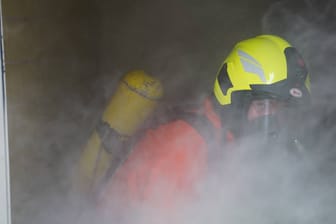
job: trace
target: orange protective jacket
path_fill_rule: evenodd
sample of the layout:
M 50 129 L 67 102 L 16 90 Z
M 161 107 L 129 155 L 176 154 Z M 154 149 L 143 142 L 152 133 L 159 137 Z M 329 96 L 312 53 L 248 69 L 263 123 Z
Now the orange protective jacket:
M 167 208 L 173 206 L 178 200 L 190 199 L 195 196 L 195 188 L 197 184 L 204 176 L 207 170 L 208 155 L 209 151 L 208 143 L 200 133 L 190 124 L 183 120 L 174 120 L 174 121 L 164 124 L 153 130 L 148 130 L 143 138 L 137 143 L 127 159 L 116 172 L 107 183 L 100 195 L 99 203 L 99 207 L 106 211 L 115 208 L 124 208 L 138 203 L 145 204 L 156 207 L 163 206 Z M 220 119 L 213 109 L 211 101 L 206 99 L 201 109 L 201 113 L 209 120 L 216 136 L 212 139 L 221 142 L 222 131 Z

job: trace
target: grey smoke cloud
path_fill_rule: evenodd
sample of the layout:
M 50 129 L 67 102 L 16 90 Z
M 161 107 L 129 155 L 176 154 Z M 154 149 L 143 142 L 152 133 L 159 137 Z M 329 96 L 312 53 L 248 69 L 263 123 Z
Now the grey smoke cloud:
M 284 153 L 283 148 L 272 148 L 273 152 L 267 155 L 257 154 L 260 145 L 254 141 L 248 139 L 233 150 L 224 153 L 211 162 L 209 174 L 205 180 L 198 185 L 198 196 L 194 200 L 182 201 L 173 208 L 177 210 L 164 209 L 145 202 L 138 204 L 133 208 L 125 211 L 126 217 L 122 223 L 132 224 L 137 223 L 211 223 L 229 223 L 238 224 L 247 223 L 314 223 L 319 222 L 332 223 L 335 218 L 333 210 L 334 199 L 332 195 L 334 190 L 332 185 L 323 178 L 324 174 L 317 169 L 321 164 L 317 156 L 294 157 L 290 154 Z M 115 216 L 107 218 L 106 223 L 115 222 Z M 157 183 L 161 188 L 165 185 Z
M 294 2 L 288 1 L 280 1 L 272 5 L 265 14 L 262 22 L 264 31 L 281 35 L 287 38 L 291 43 L 297 47 L 304 56 L 308 64 L 312 79 L 313 97 L 317 99 L 314 102 L 332 106 L 333 102 L 328 102 L 335 93 L 333 89 L 334 77 L 333 59 L 335 55 L 335 34 L 334 29 L 336 25 L 334 21 L 335 15 L 335 3 L 332 1 L 325 1 L 321 2 L 309 0 L 303 0 Z
M 184 204 L 182 208 L 176 217 L 175 223 L 260 223 L 334 223 L 336 218 L 334 213 L 335 195 L 334 187 L 336 182 L 335 174 L 333 138 L 334 134 L 333 129 L 325 129 L 322 125 L 313 136 L 305 155 L 297 157 L 285 153 L 282 147 L 272 149 L 271 155 L 261 155 L 255 152 L 259 151 L 258 141 L 247 139 L 233 151 L 226 153 L 216 161 L 211 161 L 210 175 L 199 187 L 200 198 L 195 202 Z M 314 127 L 325 115 L 325 111 L 334 109 L 335 105 L 331 100 L 335 94 L 333 86 L 335 82 L 333 74 L 332 57 L 334 49 L 334 34 L 329 30 L 330 26 L 327 14 L 332 14 L 332 3 L 325 4 L 325 8 L 317 8 L 317 2 L 309 1 L 303 1 L 298 14 L 297 9 L 287 2 L 283 1 L 275 4 L 268 10 L 263 19 L 263 27 L 265 32 L 278 34 L 286 38 L 301 51 L 308 64 L 312 78 L 313 102 L 314 113 L 310 120 L 306 121 L 308 126 L 304 125 L 300 128 Z M 165 223 L 166 217 L 144 204 L 141 208 L 140 217 L 138 211 L 134 213 L 130 212 L 128 223 L 157 223 Z
M 167 219 L 171 223 L 201 224 L 206 223 L 254 224 L 289 223 L 334 223 L 335 185 L 333 141 L 334 134 L 331 130 L 320 129 L 317 135 L 313 136 L 316 143 L 306 159 L 298 161 L 283 154 L 280 149 L 270 157 L 255 157 L 253 148 L 257 148 L 257 143 L 248 139 L 233 152 L 226 153 L 211 163 L 210 174 L 198 187 L 199 195 L 198 201 L 182 205 L 175 217 L 166 217 L 164 213 L 145 204 L 131 211 L 125 211 L 128 215 L 127 223 L 166 223 Z M 282 35 L 290 40 L 302 53 L 307 62 L 312 75 L 313 103 L 316 113 L 312 120 L 314 125 L 323 117 L 325 112 L 333 111 L 336 107 L 333 101 L 335 94 L 333 83 L 335 83 L 333 63 L 335 40 L 329 21 L 333 14 L 333 4 L 331 0 L 324 4 L 325 8 L 319 6 L 318 1 L 304 1 L 294 7 L 289 2 L 281 1 L 269 8 L 262 21 L 263 31 Z M 195 76 L 211 84 L 218 65 L 222 59 L 224 50 L 213 50 L 224 46 L 219 40 L 234 28 L 220 30 L 220 19 L 229 19 L 218 12 L 225 7 L 218 2 L 216 22 L 207 28 L 211 35 L 204 32 L 201 41 L 189 43 L 190 49 L 182 49 L 184 41 L 178 41 L 186 32 L 181 28 L 176 30 L 172 24 L 178 25 L 179 21 L 174 20 L 168 30 L 179 33 L 172 37 L 177 38 L 170 43 L 161 33 L 161 40 L 166 41 L 166 46 L 160 45 L 160 38 L 154 45 L 158 47 L 148 56 L 138 61 L 154 71 L 162 74 L 164 80 L 168 81 L 168 86 L 178 86 L 180 90 L 185 86 L 190 89 L 190 81 L 201 91 L 207 89 L 195 81 Z M 113 223 L 114 219 L 106 220 L 96 215 L 94 206 L 73 196 L 67 188 L 69 179 L 64 179 L 64 183 L 54 183 L 62 186 L 62 192 L 51 193 L 46 190 L 40 202 L 32 199 L 31 204 L 36 203 L 36 208 L 40 208 L 37 215 L 32 215 L 27 219 L 40 223 Z M 122 47 L 131 42 L 132 37 L 126 40 L 116 36 L 120 45 L 119 53 L 124 64 L 136 65 L 135 58 L 141 56 L 144 49 L 133 56 L 127 54 L 132 51 Z M 117 31 L 126 36 L 128 30 L 142 36 L 136 43 L 131 44 L 132 50 L 138 45 L 146 45 L 146 36 L 133 29 L 138 23 L 130 16 L 127 20 L 128 27 L 120 27 Z M 196 51 L 189 50 L 209 40 L 214 44 L 208 47 L 219 57 L 209 56 L 211 52 L 201 53 L 205 47 Z M 71 168 L 72 158 L 67 161 L 60 161 L 56 172 L 68 172 Z M 143 17 L 146 13 L 146 7 L 137 10 L 136 16 L 146 21 L 152 21 L 150 15 Z M 104 80 L 115 82 L 106 76 L 98 84 L 103 86 L 104 98 L 112 92 L 108 87 L 104 86 Z M 204 8 L 210 12 L 204 12 L 203 7 L 197 8 L 204 18 L 213 13 L 214 5 Z M 241 34 L 233 30 L 231 43 L 243 36 L 248 37 L 247 33 Z M 66 126 L 66 120 L 54 129 L 63 130 Z M 212 73 L 204 78 L 197 70 Z M 162 5 L 157 2 L 156 7 L 162 9 Z M 84 104 L 77 108 L 85 110 Z M 210 65 L 199 65 L 203 62 Z M 68 128 L 67 132 L 75 133 Z M 196 34 L 203 33 L 196 30 Z M 156 34 L 153 29 L 151 34 Z M 163 24 L 169 24 L 168 20 Z M 63 175 L 69 178 L 67 173 Z

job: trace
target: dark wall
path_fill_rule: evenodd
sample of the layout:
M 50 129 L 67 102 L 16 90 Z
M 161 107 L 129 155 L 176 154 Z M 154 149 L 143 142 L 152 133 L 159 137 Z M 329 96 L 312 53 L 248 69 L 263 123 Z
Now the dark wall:
M 137 67 L 145 69 L 153 75 L 160 77 L 166 88 L 166 96 L 186 100 L 191 96 L 201 91 L 208 91 L 212 84 L 214 75 L 225 56 L 236 41 L 245 38 L 261 33 L 261 18 L 270 4 L 271 0 L 249 1 L 221 1 L 217 0 L 205 1 L 162 1 L 147 0 L 149 1 L 125 1 L 121 4 L 117 2 L 113 3 L 106 1 L 100 3 L 102 19 L 102 39 L 100 43 L 101 51 L 101 66 L 103 74 L 113 74 Z M 176 87 L 184 91 L 176 96 Z M 193 85 L 188 84 L 192 79 Z
M 99 32 L 99 16 L 95 3 L 90 1 L 42 1 L 38 0 L 28 1 L 11 1 L 3 1 L 4 36 L 7 77 L 7 87 L 9 130 L 9 139 L 11 170 L 11 182 L 13 217 L 13 223 L 34 223 L 34 219 L 39 216 L 42 209 L 50 199 L 47 195 L 52 195 L 66 187 L 62 179 L 66 176 L 63 162 L 71 155 L 75 145 L 80 143 L 79 136 L 87 135 L 87 129 L 92 119 L 87 113 L 83 112 L 78 108 L 91 108 L 93 83 L 98 73 L 98 61 L 97 36 L 92 34 Z

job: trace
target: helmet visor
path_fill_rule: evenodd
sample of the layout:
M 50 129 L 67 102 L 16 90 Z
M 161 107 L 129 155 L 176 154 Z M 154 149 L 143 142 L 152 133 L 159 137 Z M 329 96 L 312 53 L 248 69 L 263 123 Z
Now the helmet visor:
M 298 106 L 291 104 L 291 105 L 283 101 L 275 99 L 257 99 L 251 101 L 247 111 L 247 123 L 245 127 L 243 127 L 243 136 L 257 136 L 258 140 L 262 140 L 268 142 L 279 142 L 286 141 L 290 138 L 294 137 L 292 133 L 298 133 L 298 129 L 302 120 L 299 115 L 300 114 L 300 110 Z

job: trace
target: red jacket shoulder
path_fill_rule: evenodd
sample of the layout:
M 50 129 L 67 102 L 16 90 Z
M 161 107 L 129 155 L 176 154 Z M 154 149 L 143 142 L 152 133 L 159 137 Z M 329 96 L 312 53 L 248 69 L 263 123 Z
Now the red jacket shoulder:
M 188 191 L 192 191 L 192 187 L 198 179 L 202 177 L 206 167 L 207 153 L 206 143 L 202 137 L 191 125 L 181 120 L 178 120 L 162 125 L 155 129 L 147 131 L 144 137 L 135 146 L 125 163 L 118 169 L 116 173 L 107 185 L 104 194 L 108 196 L 121 196 L 130 200 L 140 201 L 145 200 L 158 199 L 165 203 L 181 193 Z

